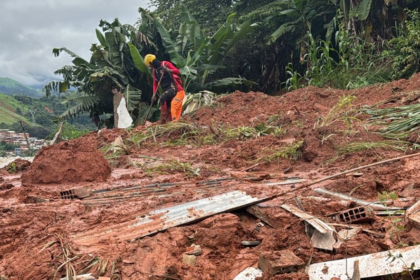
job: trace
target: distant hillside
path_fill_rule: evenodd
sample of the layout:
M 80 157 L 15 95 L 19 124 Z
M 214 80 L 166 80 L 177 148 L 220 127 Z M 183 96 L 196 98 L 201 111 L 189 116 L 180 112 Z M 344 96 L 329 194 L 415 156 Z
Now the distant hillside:
M 40 138 L 44 138 L 57 129 L 59 122 L 55 122 L 55 118 L 61 114 L 67 109 L 66 106 L 61 104 L 61 99 L 55 95 L 48 97 L 44 96 L 40 98 L 33 98 L 27 95 L 18 94 L 12 95 L 8 95 L 0 93 L 0 129 L 8 129 L 16 131 L 20 131 L 21 129 L 20 121 L 22 121 L 26 127 L 25 130 L 32 136 Z M 74 119 L 69 119 L 66 121 L 69 126 L 68 127 L 74 130 L 89 131 L 96 128 L 91 120 L 89 113 L 85 113 Z
M 9 95 L 16 95 L 14 94 L 22 95 L 26 95 L 34 98 L 38 98 L 43 96 L 44 95 L 41 90 L 26 86 L 12 79 L 3 77 L 0 77 L 0 93 L 3 93 Z
M 21 115 L 16 112 L 18 107 L 22 113 L 22 109 L 25 111 L 29 110 L 19 101 L 14 98 L 14 97 L 2 94 L 0 94 L 0 119 L 1 119 L 0 123 L 5 123 L 3 124 L 9 125 L 17 122 L 22 121 L 25 123 L 30 123 L 30 121 L 22 115 Z

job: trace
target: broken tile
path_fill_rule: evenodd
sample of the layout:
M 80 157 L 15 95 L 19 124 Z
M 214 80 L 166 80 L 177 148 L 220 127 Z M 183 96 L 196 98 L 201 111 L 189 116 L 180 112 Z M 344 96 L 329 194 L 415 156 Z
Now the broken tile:
M 335 243 L 336 243 L 332 230 L 326 233 L 320 233 L 319 231 L 315 230 L 311 238 L 311 243 L 312 247 L 325 250 L 332 251 Z

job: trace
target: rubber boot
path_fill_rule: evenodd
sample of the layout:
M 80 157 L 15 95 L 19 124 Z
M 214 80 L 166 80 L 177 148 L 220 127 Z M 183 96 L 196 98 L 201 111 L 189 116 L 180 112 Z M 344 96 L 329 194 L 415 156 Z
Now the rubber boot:
M 160 118 L 158 122 L 159 124 L 163 124 L 167 123 L 169 115 L 169 111 L 168 111 L 166 103 L 165 102 L 162 106 L 161 104 L 160 111 Z

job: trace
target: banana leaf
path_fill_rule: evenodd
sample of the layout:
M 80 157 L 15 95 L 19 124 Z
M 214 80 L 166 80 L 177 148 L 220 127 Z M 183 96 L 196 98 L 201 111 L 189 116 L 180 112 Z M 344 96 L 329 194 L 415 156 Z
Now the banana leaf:
M 257 83 L 253 81 L 240 77 L 236 78 L 237 77 L 229 77 L 231 78 L 226 78 L 222 79 L 209 83 L 205 84 L 205 87 L 211 89 L 219 87 L 235 85 L 240 85 L 242 84 L 247 86 L 256 85 L 257 85 Z
M 372 2 L 372 0 L 363 0 L 362 2 L 352 9 L 351 9 L 349 13 L 350 17 L 354 17 L 358 19 L 359 20 L 366 20 L 369 14 Z

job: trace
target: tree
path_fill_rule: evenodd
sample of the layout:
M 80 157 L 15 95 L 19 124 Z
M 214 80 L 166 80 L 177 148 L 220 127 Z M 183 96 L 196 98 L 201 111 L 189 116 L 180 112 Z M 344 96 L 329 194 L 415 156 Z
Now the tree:
M 169 29 L 175 28 L 174 33 L 176 33 L 176 29 L 180 27 L 184 7 L 190 11 L 191 16 L 195 18 L 202 28 L 203 32 L 206 36 L 210 36 L 215 33 L 224 22 L 229 15 L 233 13 L 233 6 L 236 1 L 230 0 L 202 0 L 198 6 L 196 0 L 151 0 L 150 3 L 153 6 L 158 7 L 153 11 L 153 15 L 161 18 L 163 26 Z
M 61 52 L 65 52 L 74 58 L 72 66 L 65 66 L 55 72 L 55 74 L 63 75 L 63 81 L 52 81 L 44 87 L 47 97 L 54 91 L 63 92 L 67 93 L 64 97 L 62 104 L 69 108 L 61 114 L 60 118 L 74 117 L 86 111 L 92 113 L 105 114 L 113 112 L 112 95 L 110 94 L 112 85 L 117 85 L 125 89 L 124 92 L 128 105 L 128 110 L 135 116 L 141 97 L 141 88 L 146 86 L 142 82 L 142 73 L 135 67 L 134 62 L 131 56 L 127 38 L 133 38 L 137 36 L 135 29 L 129 25 L 123 25 L 116 19 L 111 23 L 101 20 L 99 25 L 105 34 L 96 29 L 96 35 L 101 45 L 93 44 L 91 48 L 92 54 L 91 58 L 89 62 L 80 57 L 66 48 L 59 48 L 53 49 L 53 54 L 58 57 Z M 69 88 L 76 88 L 76 91 L 70 92 Z
M 142 20 L 139 29 L 141 33 L 146 34 L 154 38 L 153 42 L 157 42 L 152 50 L 148 48 L 148 52 L 156 53 L 159 58 L 171 60 L 180 69 L 182 76 L 184 88 L 188 91 L 191 84 L 195 86 L 192 90 L 197 91 L 203 89 L 210 89 L 214 87 L 223 86 L 234 83 L 235 84 L 247 83 L 246 79 L 240 77 L 236 78 L 226 78 L 218 81 L 210 80 L 209 77 L 224 66 L 220 64 L 225 56 L 236 44 L 252 31 L 254 26 L 248 20 L 237 27 L 232 21 L 236 14 L 229 15 L 224 24 L 211 36 L 206 36 L 198 23 L 185 7 L 181 6 L 182 11 L 181 18 L 181 23 L 176 38 L 173 37 L 171 32 L 165 28 L 160 19 L 156 16 L 143 9 L 139 9 L 142 15 Z M 132 44 L 131 49 L 133 58 L 140 71 L 145 71 L 145 66 L 141 58 L 140 52 Z M 143 55 L 145 49 L 141 44 L 138 49 L 143 50 Z
M 20 108 L 18 106 L 15 111 L 17 114 L 22 115 L 23 115 L 23 114 Z

